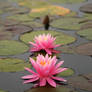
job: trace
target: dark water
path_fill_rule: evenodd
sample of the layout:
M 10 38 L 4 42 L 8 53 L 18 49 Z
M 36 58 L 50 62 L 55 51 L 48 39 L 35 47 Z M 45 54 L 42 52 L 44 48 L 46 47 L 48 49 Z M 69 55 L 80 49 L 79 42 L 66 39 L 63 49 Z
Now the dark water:
M 65 61 L 63 65 L 65 67 L 69 67 L 73 69 L 74 69 L 75 73 L 74 76 L 79 74 L 83 74 L 92 73 L 92 57 L 88 56 L 86 56 L 75 54 L 61 54 L 61 56 L 60 60 L 64 60 Z M 23 72 L 12 73 L 8 73 L 0 72 L 0 89 L 2 89 L 6 90 L 10 92 L 23 92 L 28 89 L 32 87 L 34 85 L 30 83 L 31 84 L 23 84 L 23 80 L 21 80 L 21 76 L 23 76 L 27 74 L 28 74 L 28 72 L 22 71 Z M 77 41 L 74 43 L 69 45 L 71 46 L 75 46 L 79 44 L 86 43 L 84 42 L 89 42 L 89 41 L 75 34 L 75 31 L 66 31 L 62 29 L 56 29 L 59 31 L 61 31 L 72 36 L 73 36 L 77 38 Z M 63 6 L 72 10 L 73 11 L 74 11 L 78 12 L 78 16 L 81 17 L 83 16 L 83 13 L 79 11 L 80 6 L 84 5 L 84 4 L 92 2 L 92 0 L 88 0 L 88 2 L 86 2 L 78 4 L 61 4 L 61 6 Z M 28 58 L 30 54 L 31 53 L 27 52 L 26 53 L 18 55 L 12 56 L 0 56 L 1 57 L 9 57 L 20 58 L 26 60 L 28 60 Z M 4 19 L 8 16 L 12 16 L 11 15 L 10 13 L 6 13 L 0 16 Z M 12 39 L 15 40 L 19 40 L 19 36 L 21 35 L 17 35 Z M 15 7 L 19 7 L 16 3 L 12 3 L 13 6 Z M 87 91 L 79 90 L 77 91 L 80 92 L 85 92 Z M 3 1 L 5 0 L 2 0 L 0 0 L 0 2 Z M 54 28 L 54 29 L 52 28 L 53 30 L 57 30 Z M 5 1 L 6 2 L 8 0 L 6 0 Z M 41 29 L 43 29 L 42 27 Z

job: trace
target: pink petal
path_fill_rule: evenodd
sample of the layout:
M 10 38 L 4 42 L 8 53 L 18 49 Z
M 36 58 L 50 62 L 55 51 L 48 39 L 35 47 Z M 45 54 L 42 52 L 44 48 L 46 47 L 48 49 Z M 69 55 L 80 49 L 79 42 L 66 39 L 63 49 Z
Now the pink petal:
M 61 52 L 53 49 L 52 48 L 52 52 L 55 53 L 59 53 Z
M 50 56 L 52 54 L 50 50 L 49 49 L 45 49 L 45 50 Z
M 41 79 L 40 80 L 40 86 L 45 86 L 46 84 L 46 80 L 47 79 L 43 78 Z
M 65 82 L 68 81 L 64 79 L 59 77 L 53 77 L 52 75 L 52 78 L 59 81 L 63 81 Z
M 56 65 L 56 69 L 60 67 L 64 62 L 65 61 L 61 61 Z
M 27 83 L 33 82 L 39 79 L 39 77 L 36 77 L 38 78 L 34 78 L 29 80 L 24 81 L 24 84 Z
M 27 75 L 20 78 L 24 79 L 28 79 L 37 77 L 37 75 Z
M 54 82 L 55 81 L 50 78 L 47 78 L 47 81 L 51 86 L 56 87 L 56 83 Z
M 60 68 L 58 69 L 51 74 L 57 74 L 64 71 L 68 69 L 69 68 Z
M 30 73 L 37 74 L 32 70 L 30 69 L 25 67 L 25 70 L 29 71 Z

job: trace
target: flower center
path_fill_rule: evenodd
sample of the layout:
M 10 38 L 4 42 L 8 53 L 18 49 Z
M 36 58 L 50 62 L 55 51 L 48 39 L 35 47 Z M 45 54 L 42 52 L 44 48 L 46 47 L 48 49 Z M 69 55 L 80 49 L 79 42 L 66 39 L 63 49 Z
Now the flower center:
M 43 66 L 47 63 L 44 61 L 42 61 L 39 63 Z

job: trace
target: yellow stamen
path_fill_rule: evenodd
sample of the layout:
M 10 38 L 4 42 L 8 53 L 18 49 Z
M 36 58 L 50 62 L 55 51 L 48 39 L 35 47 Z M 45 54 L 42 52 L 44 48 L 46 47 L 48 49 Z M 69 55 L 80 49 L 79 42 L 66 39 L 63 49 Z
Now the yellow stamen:
M 39 63 L 43 66 L 47 63 L 44 61 L 42 61 Z

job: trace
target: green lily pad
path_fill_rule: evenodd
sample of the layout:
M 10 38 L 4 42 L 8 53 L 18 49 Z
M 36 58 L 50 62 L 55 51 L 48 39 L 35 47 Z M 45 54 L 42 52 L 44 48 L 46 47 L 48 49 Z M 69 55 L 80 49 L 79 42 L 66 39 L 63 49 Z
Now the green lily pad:
M 91 28 L 92 30 L 92 22 L 88 21 L 88 22 L 81 26 L 81 30 L 85 30 Z
M 87 55 L 92 55 L 92 43 L 90 42 L 91 43 L 87 43 L 77 46 L 76 48 L 76 52 L 80 54 Z
M 74 70 L 70 68 L 66 69 L 68 70 L 62 72 L 57 75 L 58 76 L 63 77 L 61 76 L 66 77 L 73 75 L 74 74 Z
M 65 3 L 80 3 L 86 1 L 84 0 L 49 0 L 50 2 L 55 3 L 60 3 L 58 4 L 62 3 L 60 4 Z
M 85 13 L 84 16 L 86 19 L 92 20 L 92 14 L 90 13 Z
M 4 19 L 6 20 L 1 20 L 0 23 L 0 25 L 4 26 L 8 26 L 15 25 L 19 24 L 19 22 L 15 20 L 11 19 Z
M 82 5 L 84 6 L 80 7 L 80 11 L 88 13 L 92 13 L 92 3 L 88 3 L 90 4 Z
M 24 7 L 12 7 L 11 5 L 11 7 L 3 9 L 4 12 L 9 12 L 13 14 L 24 14 L 29 13 L 29 9 Z
M 65 29 L 74 30 L 79 30 L 82 24 L 79 23 L 85 19 L 81 18 L 74 18 L 67 17 L 58 19 L 57 20 L 52 22 L 51 24 L 53 27 Z
M 23 71 L 24 69 L 24 67 L 30 67 L 32 66 L 28 63 L 30 62 L 25 62 L 24 60 L 13 58 L 1 58 L 0 61 L 0 72 L 14 72 Z
M 76 88 L 82 89 L 88 91 L 92 92 L 90 91 L 92 91 L 92 74 L 87 74 L 85 75 L 78 76 L 71 78 L 70 77 L 68 81 L 69 83 L 68 84 L 73 87 Z
M 33 20 L 32 16 L 31 18 L 29 14 L 24 15 L 26 14 L 21 15 L 17 14 L 18 15 L 9 16 L 8 19 L 11 19 L 21 22 L 27 21 L 25 22 L 29 21 L 32 21 Z
M 64 86 L 58 87 L 55 88 L 46 86 L 47 87 L 42 87 L 30 89 L 24 92 L 78 92 L 74 90 L 75 89 L 69 88 Z
M 56 44 L 64 44 L 62 45 L 67 44 L 74 42 L 76 39 L 73 37 L 65 34 L 61 32 L 54 31 L 50 31 L 49 29 L 49 31 L 43 30 L 39 31 L 41 30 L 38 31 L 35 31 L 28 33 L 25 34 L 20 37 L 20 39 L 24 42 L 28 44 L 30 41 L 34 42 L 34 40 L 33 40 L 35 36 L 42 34 L 46 34 L 50 33 L 52 36 L 56 37 L 56 42 L 55 40 Z
M 12 39 L 13 35 L 11 32 L 8 32 L 6 31 L 2 28 L 0 28 L 0 40 L 8 40 Z
M 27 51 L 28 51 L 29 47 L 28 49 L 28 46 L 23 43 L 17 41 L 9 40 L 3 40 L 1 41 L 0 42 L 0 55 L 14 55 L 23 53 Z
M 0 9 L 8 8 L 11 7 L 11 3 L 9 2 L 7 1 L 9 0 L 6 0 L 2 1 L 4 0 L 0 0 Z
M 42 25 L 41 21 L 31 21 L 27 22 L 22 22 L 21 24 L 29 26 L 33 28 L 42 27 L 43 27 L 43 23 Z
M 6 91 L 5 91 L 1 89 L 0 88 L 0 92 L 8 92 Z
M 65 15 L 65 16 L 70 17 L 77 16 L 77 13 L 73 11 L 71 11 L 71 12 Z
M 7 32 L 12 32 L 14 34 L 19 34 L 28 32 L 32 31 L 32 28 L 25 25 L 19 25 L 21 24 L 18 25 L 6 26 L 5 29 Z
M 23 1 L 25 0 L 18 0 L 20 1 L 16 0 L 14 1 L 17 1 L 19 5 L 21 6 L 25 6 L 31 9 L 32 8 L 40 8 L 41 7 L 49 5 L 48 4 L 46 1 L 41 0 L 37 1 L 39 0 L 30 0 L 32 1 L 28 0 Z
M 62 53 L 73 54 L 75 53 L 75 47 L 71 46 L 60 46 L 62 47 L 58 47 L 57 50 L 61 51 Z
M 92 28 L 88 29 L 87 29 L 80 31 L 78 31 L 77 34 L 84 37 L 89 40 L 92 40 Z

